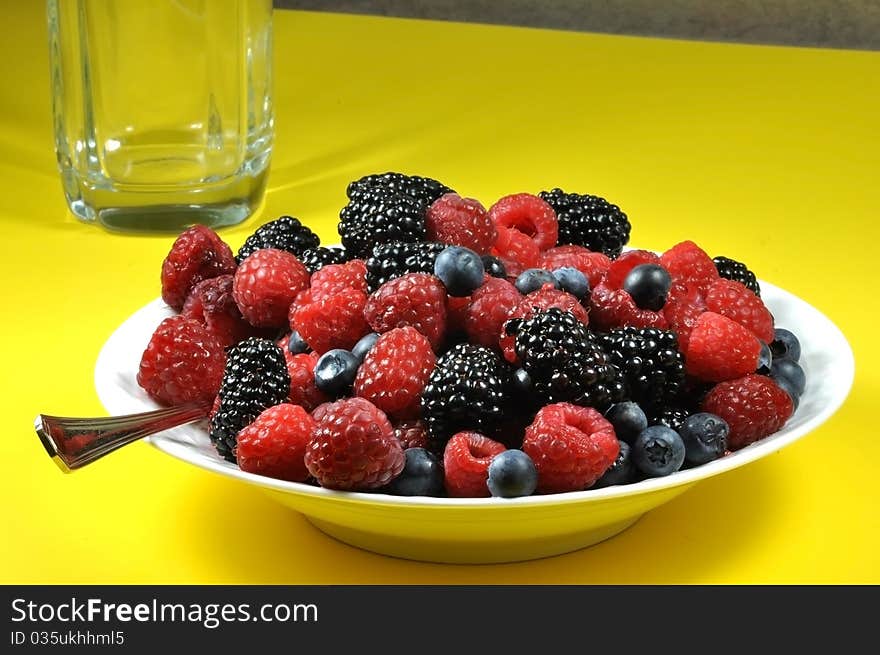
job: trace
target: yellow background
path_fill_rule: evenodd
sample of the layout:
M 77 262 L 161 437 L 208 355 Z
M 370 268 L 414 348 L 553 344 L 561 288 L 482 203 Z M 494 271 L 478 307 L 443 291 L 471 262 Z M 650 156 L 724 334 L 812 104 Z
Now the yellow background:
M 840 325 L 856 351 L 857 380 L 849 401 L 827 425 L 777 455 L 698 485 L 618 537 L 585 551 L 532 563 L 477 567 L 422 564 L 382 557 L 338 544 L 259 492 L 171 459 L 145 444 L 136 444 L 78 473 L 65 477 L 51 464 L 31 430 L 35 414 L 101 415 L 92 380 L 94 361 L 104 340 L 126 316 L 159 294 L 159 265 L 173 238 L 117 236 L 77 222 L 65 209 L 52 150 L 45 20 L 42 2 L 6 2 L 0 53 L 0 222 L 2 238 L 0 392 L 4 418 L 0 558 L 0 583 L 689 583 L 880 582 L 880 544 L 878 452 L 877 213 L 880 206 L 880 53 L 724 45 L 507 28 L 284 12 L 275 13 L 277 138 L 268 193 L 259 217 L 222 234 L 235 249 L 258 223 L 288 212 L 301 217 L 332 243 L 346 183 L 362 174 L 392 169 L 431 175 L 488 204 L 503 194 L 554 186 L 602 195 L 622 206 L 633 222 L 633 245 L 662 249 L 691 237 L 711 253 L 739 257 L 765 278 L 810 301 Z

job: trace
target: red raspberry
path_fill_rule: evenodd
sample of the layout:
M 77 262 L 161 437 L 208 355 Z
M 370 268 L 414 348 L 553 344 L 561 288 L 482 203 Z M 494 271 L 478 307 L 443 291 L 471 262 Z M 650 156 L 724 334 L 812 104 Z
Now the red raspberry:
M 455 193 L 447 193 L 433 202 L 428 208 L 425 222 L 428 239 L 431 241 L 466 247 L 480 254 L 487 254 L 497 238 L 496 228 L 482 204 L 474 199 L 461 197 Z
M 309 286 L 309 273 L 302 263 L 293 255 L 285 251 L 268 248 L 258 250 L 247 257 L 240 265 L 235 274 L 233 288 L 233 296 L 242 314 L 248 322 L 257 327 L 266 327 L 279 328 L 287 325 L 289 308 L 298 294 Z
M 427 448 L 428 442 L 427 428 L 420 419 L 415 421 L 407 421 L 399 423 L 394 429 L 394 433 L 404 450 L 411 448 Z
M 558 237 L 558 222 L 556 214 L 552 207 L 540 197 L 526 193 L 521 193 L 506 196 L 498 200 L 489 210 L 489 216 L 496 226 L 515 229 L 531 238 L 539 250 L 546 250 L 556 246 Z
M 137 377 L 138 384 L 156 401 L 168 405 L 190 402 L 210 403 L 218 393 L 225 365 L 225 354 L 222 345 L 212 333 L 198 321 L 181 316 L 173 316 L 163 320 L 155 330 L 142 356 Z
M 595 409 L 576 406 L 569 403 L 559 403 L 546 406 L 539 411 L 533 422 L 526 430 L 523 449 L 533 460 L 538 471 L 538 491 L 542 493 L 557 493 L 581 490 L 592 485 L 615 461 L 619 448 L 613 426 Z
M 316 423 L 305 455 L 305 463 L 309 471 L 323 487 L 345 490 L 368 490 L 382 487 L 399 475 L 403 468 L 405 460 L 404 453 L 385 414 L 364 398 L 348 398 L 319 406 L 313 414 Z
M 665 267 L 670 274 L 674 282 L 682 282 L 703 292 L 713 282 L 720 277 L 712 259 L 692 241 L 684 241 L 667 250 L 660 258 L 661 265 Z
M 760 298 L 740 282 L 719 278 L 708 287 L 705 296 L 705 302 L 708 310 L 724 315 L 750 330 L 756 336 L 764 342 L 768 344 L 774 340 L 774 321 L 773 317 Z
M 698 318 L 706 309 L 705 302 L 698 289 L 689 287 L 682 283 L 674 283 L 671 288 L 662 312 L 668 323 L 670 329 L 676 331 L 680 352 L 686 352 L 689 338 Z
M 659 264 L 661 259 L 653 252 L 642 250 L 631 250 L 624 253 L 610 264 L 604 282 L 607 287 L 613 290 L 618 290 L 622 288 L 624 280 L 630 271 L 638 265 L 649 264 Z
M 550 249 L 542 253 L 537 267 L 551 271 L 564 267 L 572 267 L 583 273 L 588 279 L 591 289 L 598 285 L 608 270 L 612 262 L 605 254 L 598 252 L 593 252 L 583 247 L 575 245 L 562 245 Z
M 298 305 L 307 302 L 312 302 L 348 289 L 355 289 L 366 294 L 369 292 L 366 280 L 366 267 L 363 261 L 357 259 L 341 264 L 332 264 L 324 266 L 311 276 L 308 299 L 297 297 L 295 301 Z
M 685 358 L 686 373 L 703 381 L 717 382 L 733 379 L 753 372 L 757 369 L 761 345 L 755 336 L 747 329 L 728 318 L 719 314 L 706 311 L 699 316 L 689 338 Z
M 731 450 L 736 450 L 780 430 L 793 413 L 793 405 L 791 397 L 768 377 L 755 374 L 750 374 L 738 379 L 719 383 L 709 391 L 702 403 L 702 411 L 716 414 L 725 420 L 731 428 L 727 444 Z
M 619 327 L 658 328 L 664 329 L 668 327 L 667 321 L 662 313 L 637 307 L 631 296 L 621 289 L 616 290 L 610 289 L 604 281 L 592 290 L 590 300 L 591 310 L 590 314 L 593 325 L 600 330 L 608 330 Z
M 432 275 L 421 273 L 410 273 L 385 283 L 368 298 L 364 312 L 367 321 L 374 331 L 382 333 L 397 327 L 412 326 L 427 337 L 433 348 L 437 350 L 442 343 L 446 328 L 446 291 L 439 279 Z
M 507 449 L 504 445 L 475 432 L 461 432 L 454 435 L 445 445 L 444 456 L 445 486 L 449 497 L 489 497 L 490 493 L 487 484 L 489 467 L 493 458 Z
M 222 275 L 199 282 L 191 291 L 181 312 L 182 315 L 197 320 L 205 325 L 210 332 L 215 335 L 224 347 L 232 345 L 250 336 L 258 336 L 258 331 L 245 321 L 233 297 L 233 275 Z
M 348 289 L 302 306 L 292 307 L 291 328 L 297 331 L 313 351 L 321 355 L 331 349 L 339 348 L 348 350 L 354 346 L 360 338 L 371 332 L 363 314 L 367 303 L 367 295 L 355 289 Z
M 293 482 L 303 482 L 310 476 L 303 460 L 315 422 L 305 409 L 297 405 L 279 404 L 265 410 L 250 424 L 237 434 L 236 459 L 242 471 Z
M 203 280 L 235 272 L 236 263 L 231 250 L 214 231 L 204 225 L 194 225 L 179 235 L 173 244 L 170 251 L 163 262 L 161 274 L 162 298 L 169 306 L 178 311 L 182 308 L 191 289 Z
M 447 334 L 451 334 L 463 332 L 465 328 L 466 313 L 471 301 L 471 296 L 461 297 L 448 296 L 447 299 Z
M 584 325 L 589 325 L 589 314 L 582 304 L 572 295 L 554 288 L 551 284 L 546 284 L 540 289 L 520 298 L 517 305 L 509 314 L 501 326 L 499 344 L 506 359 L 513 364 L 517 361 L 514 345 L 515 337 L 506 333 L 504 325 L 506 321 L 515 318 L 527 319 L 532 317 L 537 311 L 558 308 L 571 313 Z
M 521 295 L 510 282 L 497 278 L 490 277 L 471 296 L 470 303 L 465 311 L 464 328 L 470 342 L 489 347 L 497 347 L 499 343 L 499 337 L 502 333 L 504 324 L 513 310 L 517 307 L 522 299 Z
M 490 253 L 499 258 L 504 265 L 508 277 L 515 278 L 526 269 L 537 267 L 540 256 L 540 250 L 533 240 L 527 235 L 515 229 L 496 226 L 498 234 L 495 244 Z
M 299 405 L 308 411 L 312 411 L 321 404 L 331 399 L 318 389 L 315 383 L 314 370 L 319 357 L 317 353 L 303 353 L 292 355 L 284 343 L 283 349 L 290 380 L 290 392 L 289 399 L 292 404 Z
M 436 363 L 436 357 L 427 338 L 411 326 L 393 329 L 380 335 L 376 343 L 366 356 L 357 373 L 353 388 L 354 394 L 367 399 L 389 416 L 396 419 L 411 419 L 419 416 L 421 394 Z

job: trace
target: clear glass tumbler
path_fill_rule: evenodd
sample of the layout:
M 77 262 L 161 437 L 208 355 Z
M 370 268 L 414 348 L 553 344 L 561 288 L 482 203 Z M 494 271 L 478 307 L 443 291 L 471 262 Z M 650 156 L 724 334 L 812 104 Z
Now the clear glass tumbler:
M 240 223 L 257 207 L 264 189 L 273 139 L 272 82 L 272 0 L 48 0 L 49 39 L 56 152 L 65 194 L 72 212 L 84 221 L 97 222 L 110 229 L 125 231 L 175 231 L 196 222 L 215 227 Z

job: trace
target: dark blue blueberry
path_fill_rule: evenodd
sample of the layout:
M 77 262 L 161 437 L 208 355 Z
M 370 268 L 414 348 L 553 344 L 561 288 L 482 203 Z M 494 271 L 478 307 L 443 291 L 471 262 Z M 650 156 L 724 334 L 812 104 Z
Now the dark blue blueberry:
M 559 283 L 552 273 L 542 269 L 532 268 L 524 271 L 515 279 L 515 287 L 521 294 L 525 295 L 538 290 L 545 284 L 550 284 L 559 289 Z
M 667 270 L 658 264 L 643 264 L 634 267 L 625 277 L 622 288 L 628 293 L 639 308 L 656 311 L 664 307 L 671 285 L 671 277 Z
M 685 420 L 679 432 L 685 447 L 685 457 L 688 462 L 697 465 L 706 463 L 722 456 L 727 448 L 727 441 L 730 429 L 726 421 L 712 413 L 698 413 L 690 416 Z
M 323 354 L 316 363 L 314 373 L 316 386 L 320 390 L 333 395 L 339 395 L 351 386 L 355 378 L 360 361 L 349 351 L 340 349 L 333 349 Z
M 780 359 L 787 358 L 796 362 L 799 361 L 801 353 L 801 346 L 797 337 L 789 330 L 782 328 L 775 328 L 774 340 L 770 345 L 774 358 Z
M 514 391 L 519 394 L 526 395 L 532 392 L 532 381 L 528 372 L 524 369 L 520 368 L 515 371 L 512 376 L 512 383 Z
M 483 262 L 485 272 L 492 277 L 506 279 L 507 274 L 506 272 L 506 268 L 503 263 L 499 258 L 489 255 L 483 255 L 481 258 Z
M 637 403 L 630 401 L 613 404 L 605 413 L 605 417 L 613 426 L 618 439 L 632 445 L 639 434 L 648 427 L 648 421 L 645 413 Z
M 755 372 L 761 375 L 770 375 L 771 367 L 773 360 L 773 356 L 771 348 L 766 344 L 762 342 L 761 350 L 759 355 L 758 366 Z
M 310 349 L 308 345 L 295 329 L 291 333 L 288 342 L 287 347 L 290 353 L 295 355 L 308 352 Z
M 668 475 L 680 469 L 685 459 L 685 447 L 681 437 L 677 432 L 665 426 L 655 425 L 648 428 L 641 433 L 633 445 L 632 452 L 633 462 L 638 470 L 648 477 L 660 477 Z
M 480 256 L 472 250 L 458 246 L 449 246 L 437 255 L 434 265 L 434 272 L 444 285 L 448 294 L 454 297 L 467 297 L 482 284 L 485 272 L 483 262 Z
M 618 441 L 619 453 L 613 464 L 591 488 L 593 489 L 606 487 L 610 486 L 627 484 L 634 481 L 636 476 L 635 468 L 632 461 L 630 445 L 623 441 Z
M 442 466 L 437 457 L 423 448 L 410 448 L 405 451 L 405 464 L 401 473 L 384 488 L 385 493 L 402 496 L 439 496 L 443 494 L 444 488 L 444 474 Z
M 372 349 L 379 337 L 379 334 L 374 332 L 363 337 L 355 344 L 351 350 L 352 355 L 357 359 L 359 363 L 363 361 L 368 352 Z
M 488 485 L 491 495 L 498 497 L 515 497 L 531 495 L 536 489 L 538 478 L 537 470 L 533 461 L 527 454 L 520 450 L 512 449 L 503 452 L 494 457 L 488 469 Z
M 796 362 L 790 359 L 778 359 L 773 362 L 770 374 L 773 379 L 779 384 L 782 379 L 786 380 L 794 394 L 799 397 L 803 394 L 806 383 L 806 376 L 801 366 Z
M 590 290 L 588 278 L 582 272 L 575 268 L 571 267 L 563 267 L 553 271 L 553 275 L 557 281 L 560 289 L 582 300 L 588 295 Z
M 774 379 L 773 381 L 784 391 L 789 395 L 793 403 L 793 412 L 796 411 L 799 405 L 800 394 L 798 394 L 792 384 L 787 378 L 781 377 Z

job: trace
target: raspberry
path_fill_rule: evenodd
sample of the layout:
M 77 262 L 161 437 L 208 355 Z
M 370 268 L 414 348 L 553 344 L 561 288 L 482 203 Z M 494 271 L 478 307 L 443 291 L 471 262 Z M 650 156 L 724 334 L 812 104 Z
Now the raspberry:
M 255 251 L 241 263 L 234 276 L 233 295 L 242 314 L 248 322 L 257 327 L 284 327 L 287 323 L 289 308 L 298 294 L 309 286 L 309 273 L 294 255 L 284 251 L 267 248 Z
M 720 277 L 712 259 L 692 241 L 684 241 L 667 250 L 660 258 L 661 265 L 665 267 L 672 277 L 673 282 L 682 282 L 703 292 L 713 282 Z
M 287 368 L 290 379 L 290 390 L 289 399 L 292 404 L 302 406 L 306 411 L 311 411 L 321 404 L 331 399 L 318 389 L 315 383 L 314 372 L 315 366 L 319 357 L 317 353 L 304 353 L 293 355 L 287 349 L 283 348 Z
M 389 416 L 398 419 L 411 419 L 419 416 L 421 394 L 436 363 L 436 357 L 427 339 L 412 326 L 393 329 L 381 335 L 358 369 L 353 388 L 355 395 L 365 398 Z
M 757 369 L 761 346 L 757 338 L 747 329 L 728 318 L 716 313 L 707 311 L 700 315 L 690 335 L 686 352 L 686 370 L 688 374 L 701 380 L 716 382 L 733 379 L 753 372 Z
M 674 283 L 671 288 L 662 312 L 672 330 L 676 333 L 680 351 L 686 352 L 690 335 L 699 317 L 706 309 L 705 301 L 699 290 L 682 283 Z
M 332 264 L 324 266 L 311 276 L 309 289 L 310 301 L 317 301 L 347 289 L 355 289 L 364 293 L 368 293 L 366 278 L 366 266 L 362 260 L 355 259 L 343 264 Z
M 719 383 L 707 394 L 702 404 L 702 411 L 715 414 L 725 420 L 730 427 L 728 443 L 730 449 L 736 450 L 780 430 L 793 412 L 792 398 L 769 378 L 754 373 L 738 379 Z
M 157 402 L 169 405 L 191 402 L 210 403 L 217 394 L 223 375 L 225 357 L 222 345 L 212 333 L 198 321 L 181 316 L 173 316 L 163 320 L 155 330 L 142 356 L 137 377 L 138 384 Z
M 507 319 L 528 319 L 534 316 L 537 311 L 542 311 L 553 308 L 558 308 L 571 313 L 585 326 L 589 325 L 589 314 L 582 304 L 572 295 L 554 288 L 549 284 L 545 284 L 541 289 L 532 292 L 521 298 L 517 306 L 508 314 Z M 500 333 L 499 344 L 506 359 L 512 363 L 517 361 L 514 345 L 514 337 L 506 333 L 503 323 Z
M 520 193 L 506 196 L 498 200 L 489 210 L 489 216 L 496 226 L 515 229 L 531 238 L 539 250 L 546 250 L 553 247 L 557 244 L 558 232 L 558 223 L 555 211 L 548 203 L 539 197 L 528 193 Z
M 205 280 L 197 284 L 190 293 L 181 312 L 182 315 L 197 320 L 205 325 L 224 347 L 232 345 L 250 336 L 256 336 L 256 330 L 245 321 L 233 297 L 233 276 L 228 274 Z
M 280 404 L 264 410 L 253 422 L 238 433 L 236 449 L 236 459 L 241 470 L 278 479 L 296 482 L 303 482 L 310 476 L 304 462 L 304 457 L 315 422 L 305 409 L 297 405 Z
M 313 351 L 319 354 L 338 348 L 348 350 L 362 337 L 371 331 L 364 317 L 364 310 L 367 303 L 367 295 L 355 289 L 348 289 L 317 301 L 292 307 L 291 328 L 297 331 Z
M 446 445 L 443 458 L 446 491 L 450 497 L 487 497 L 491 494 L 487 485 L 489 465 L 495 456 L 506 450 L 504 445 L 475 432 L 461 432 L 454 435 Z
M 549 271 L 564 267 L 572 267 L 583 273 L 587 278 L 592 289 L 598 285 L 612 263 L 608 256 L 599 252 L 593 252 L 583 247 L 575 245 L 563 245 L 552 248 L 541 253 L 538 267 Z
M 461 197 L 454 193 L 447 193 L 436 200 L 429 206 L 426 216 L 426 225 L 427 237 L 431 241 L 466 247 L 480 254 L 487 254 L 497 238 L 496 228 L 482 204 L 474 199 Z
M 467 311 L 473 296 L 455 297 L 449 296 L 447 299 L 447 334 L 457 334 L 464 331 Z
M 591 309 L 590 316 L 594 327 L 600 330 L 608 330 L 620 327 L 657 328 L 664 329 L 668 327 L 667 321 L 662 313 L 637 307 L 631 296 L 625 291 L 621 289 L 613 290 L 604 282 L 593 289 L 590 299 Z
M 624 253 L 610 264 L 604 282 L 607 287 L 613 290 L 617 290 L 621 289 L 624 281 L 629 272 L 638 265 L 647 264 L 659 264 L 660 260 L 656 254 L 652 252 L 643 250 L 632 250 Z
M 394 435 L 393 429 L 385 414 L 371 403 L 363 398 L 350 398 L 322 405 L 314 411 L 315 425 L 305 455 L 305 465 L 321 486 L 344 490 L 371 490 L 385 485 L 402 472 L 405 460 L 404 452 Z
M 540 256 L 540 250 L 533 240 L 527 235 L 515 229 L 500 226 L 496 226 L 498 235 L 496 242 L 489 253 L 500 259 L 506 270 L 508 277 L 514 278 L 527 269 L 537 267 Z
M 724 315 L 750 330 L 757 337 L 768 344 L 774 340 L 774 321 L 772 315 L 758 296 L 740 282 L 719 278 L 708 287 L 705 294 L 705 302 L 708 310 Z
M 516 289 L 510 282 L 498 278 L 488 277 L 480 288 L 475 291 L 470 298 L 470 302 L 464 312 L 463 326 L 469 341 L 483 346 L 497 347 L 504 324 L 512 311 L 519 305 L 522 297 Z
M 187 296 L 192 288 L 201 281 L 222 275 L 235 273 L 236 263 L 231 250 L 214 231 L 204 225 L 194 225 L 179 235 L 174 242 L 169 253 L 163 261 L 161 275 L 162 298 L 169 306 L 178 311 L 182 308 Z
M 618 442 L 613 427 L 597 410 L 565 403 L 547 405 L 538 412 L 533 422 L 526 430 L 523 449 L 533 460 L 538 471 L 538 491 L 542 493 L 557 493 L 581 490 L 592 485 L 614 463 L 619 451 Z
M 420 420 L 415 421 L 405 421 L 398 424 L 394 429 L 394 433 L 404 450 L 411 448 L 428 448 L 428 438 L 427 429 L 424 423 Z
M 374 331 L 382 333 L 397 327 L 411 326 L 426 336 L 435 350 L 439 349 L 445 335 L 446 323 L 446 291 L 439 279 L 432 275 L 421 273 L 410 273 L 401 277 L 388 281 L 368 298 L 364 312 L 364 316 Z

